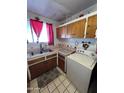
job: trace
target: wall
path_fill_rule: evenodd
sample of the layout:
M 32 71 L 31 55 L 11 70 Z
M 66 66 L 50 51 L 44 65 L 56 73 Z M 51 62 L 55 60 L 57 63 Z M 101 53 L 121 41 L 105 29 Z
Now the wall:
M 79 17 L 80 14 L 84 14 L 85 15 L 92 12 L 97 11 L 97 4 L 95 4 L 86 9 L 81 11 L 80 12 L 75 14 L 76 15 L 73 15 L 65 20 L 60 22 L 59 24 L 62 24 L 70 21 L 75 19 Z

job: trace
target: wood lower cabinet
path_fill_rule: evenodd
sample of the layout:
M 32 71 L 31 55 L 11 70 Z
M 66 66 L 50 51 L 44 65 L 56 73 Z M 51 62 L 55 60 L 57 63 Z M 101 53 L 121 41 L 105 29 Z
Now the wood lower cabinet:
M 48 71 L 56 67 L 57 65 L 57 58 L 58 57 L 47 60 L 47 71 Z
M 95 38 L 96 36 L 97 22 L 97 15 L 93 15 L 95 16 L 88 17 L 87 29 L 86 34 L 86 38 Z
M 45 64 L 46 66 L 46 62 L 45 61 L 31 66 L 29 68 L 31 76 L 31 80 L 39 76 L 45 72 L 46 68 Z
M 83 38 L 84 36 L 85 27 L 86 19 L 82 19 L 84 20 L 80 20 L 78 21 L 67 25 L 67 33 L 70 38 Z
M 61 55 L 58 55 L 58 66 L 64 73 L 65 71 L 65 57 Z
M 56 67 L 57 65 L 57 57 L 51 59 L 49 59 L 45 61 L 41 62 L 31 66 L 29 66 L 29 68 L 31 76 L 31 80 L 37 77 L 50 70 Z

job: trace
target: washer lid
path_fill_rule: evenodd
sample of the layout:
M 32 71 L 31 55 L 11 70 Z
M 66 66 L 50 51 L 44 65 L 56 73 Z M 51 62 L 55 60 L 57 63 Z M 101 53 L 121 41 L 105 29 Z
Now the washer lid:
M 83 54 L 75 53 L 70 55 L 66 58 L 68 58 L 75 61 L 76 62 L 81 63 L 79 64 L 83 65 L 88 68 L 91 69 L 93 68 L 96 62 L 95 60 L 87 55 Z

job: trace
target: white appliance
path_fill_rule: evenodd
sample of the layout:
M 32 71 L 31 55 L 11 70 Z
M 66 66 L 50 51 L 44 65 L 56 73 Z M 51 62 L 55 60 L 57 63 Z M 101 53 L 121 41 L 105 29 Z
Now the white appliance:
M 88 91 L 88 89 L 89 85 L 92 72 L 93 69 L 96 63 L 96 55 L 94 51 L 89 51 L 81 49 L 83 48 L 78 48 L 76 52 L 77 53 L 72 54 L 67 57 L 67 76 L 72 82 L 80 92 L 81 93 L 87 93 Z

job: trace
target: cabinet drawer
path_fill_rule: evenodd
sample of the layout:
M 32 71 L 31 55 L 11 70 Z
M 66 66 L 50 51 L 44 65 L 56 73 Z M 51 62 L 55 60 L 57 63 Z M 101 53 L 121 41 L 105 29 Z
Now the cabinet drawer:
M 41 58 L 34 59 L 30 61 L 28 61 L 28 63 L 29 65 L 35 63 L 35 62 L 44 61 L 45 59 L 45 57 L 41 57 Z

